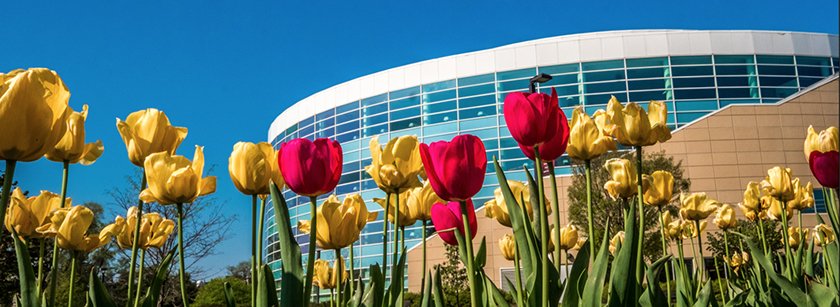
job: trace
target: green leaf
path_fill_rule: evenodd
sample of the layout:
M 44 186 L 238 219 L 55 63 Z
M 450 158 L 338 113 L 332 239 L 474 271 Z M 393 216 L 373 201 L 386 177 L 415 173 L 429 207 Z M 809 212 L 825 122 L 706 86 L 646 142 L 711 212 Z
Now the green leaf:
M 669 262 L 670 256 L 666 255 L 655 262 L 646 268 L 647 287 L 639 300 L 639 304 L 646 307 L 659 306 L 665 306 L 670 298 L 666 297 L 659 286 L 658 278 L 661 269 L 664 264 Z
M 398 262 L 396 266 L 392 267 L 392 271 L 391 282 L 388 288 L 388 300 L 389 298 L 388 306 L 394 306 L 396 303 L 399 297 L 403 292 L 401 288 L 397 285 L 398 283 L 393 281 L 404 276 L 403 272 L 405 267 L 406 254 L 406 250 L 403 248 L 400 253 Z
M 369 277 L 368 286 L 360 303 L 360 306 L 369 307 L 381 307 L 384 297 L 384 290 L 385 292 L 384 283 L 385 277 L 378 264 L 369 266 Z
M 626 306 L 635 304 L 638 300 L 636 297 L 636 290 L 639 286 L 635 276 L 636 268 L 636 251 L 638 239 L 635 214 L 636 208 L 635 204 L 630 204 L 626 214 L 624 226 L 625 238 L 616 258 L 614 259 L 610 279 L 611 288 L 609 302 L 609 306 Z
M 594 264 L 593 263 L 592 274 L 587 278 L 583 292 L 581 306 L 590 307 L 600 307 L 602 299 L 605 280 L 609 257 L 607 252 L 609 231 L 609 225 L 607 225 L 604 233 L 604 237 Z
M 562 303 L 563 306 L 578 306 L 583 288 L 583 283 L 587 277 L 587 272 L 589 261 L 590 247 L 587 240 L 578 252 L 569 275 L 566 280 L 565 289 L 563 292 Z
M 273 273 L 267 264 L 263 264 L 262 268 L 259 273 L 258 276 L 256 304 L 257 307 L 279 307 L 275 283 Z
M 832 275 L 833 279 L 832 281 L 828 283 L 836 292 L 840 286 L 840 265 L 837 260 L 840 259 L 840 254 L 838 250 L 838 244 L 840 244 L 840 241 L 835 240 L 830 244 L 823 246 L 824 252 L 826 256 L 831 262 Z
M 439 266 L 434 269 L 435 274 L 433 281 L 433 285 L 432 289 L 434 302 L 436 307 L 442 307 L 446 306 L 444 303 L 444 297 L 442 288 L 440 268 Z
M 485 267 L 486 261 L 486 237 L 482 237 L 482 239 L 475 257 L 476 257 L 475 260 L 474 264 L 476 265 L 476 270 L 481 270 Z
M 225 282 L 224 285 L 224 294 L 225 306 L 228 307 L 236 307 L 235 297 L 234 297 L 231 284 L 229 282 Z
M 425 278 L 425 282 L 423 286 L 423 293 L 421 293 L 422 297 L 421 302 L 421 307 L 430 307 L 432 303 L 431 293 L 432 293 L 431 284 L 432 286 L 432 277 L 430 273 L 425 273 L 427 274 L 427 278 Z
M 710 305 L 710 300 L 712 296 L 711 293 L 712 293 L 711 284 L 711 280 L 708 280 L 705 284 L 701 290 L 700 294 L 699 294 L 695 303 L 693 306 L 696 307 L 705 307 Z
M 770 260 L 761 247 L 760 248 L 754 239 L 741 234 L 737 234 L 743 237 L 749 246 L 751 255 L 761 267 L 763 271 L 781 290 L 789 300 L 789 303 L 796 304 L 796 306 L 811 306 L 813 305 L 809 296 L 801 290 L 794 284 L 786 278 L 776 273 Z
M 275 214 L 275 219 L 278 236 L 278 242 L 280 249 L 280 256 L 282 260 L 282 264 L 281 268 L 282 274 L 280 292 L 280 298 L 283 302 L 285 306 L 303 306 L 308 303 L 309 298 L 303 297 L 305 287 L 311 287 L 311 285 L 304 285 L 304 272 L 301 259 L 301 249 L 294 237 L 291 227 L 288 209 L 284 198 L 276 185 L 271 184 L 271 198 Z
M 817 306 L 822 307 L 834 306 L 838 306 L 838 291 L 837 291 L 819 283 L 813 282 L 810 288 L 809 294 Z
M 92 307 L 116 307 L 115 303 L 108 292 L 108 290 L 105 285 L 101 282 L 96 274 L 95 274 L 93 269 L 90 270 L 89 280 L 88 301 Z
M 38 290 L 35 279 L 34 271 L 32 267 L 28 248 L 26 244 L 20 240 L 16 232 L 12 232 L 11 235 L 13 237 L 19 274 L 20 295 L 19 300 L 21 304 L 20 306 L 38 306 L 40 300 Z M 0 230 L 1 233 L 4 230 Z
M 805 253 L 805 258 L 803 263 L 804 269 L 805 274 L 811 277 L 815 277 L 814 268 L 814 257 L 813 259 L 814 251 L 814 240 L 810 240 L 808 246 L 807 250 Z
M 157 269 L 155 276 L 146 292 L 146 293 L 142 299 L 141 306 L 146 307 L 156 307 L 160 296 L 160 291 L 163 284 L 168 279 L 170 264 L 175 254 L 176 250 L 172 249 L 166 256 Z
M 504 296 L 486 274 L 482 273 L 483 279 L 486 286 L 487 291 L 493 298 L 489 300 L 496 306 L 503 307 L 510 307 Z
M 494 163 L 498 181 L 508 210 L 515 239 L 520 244 L 517 244 L 520 254 L 523 276 L 530 276 L 534 270 L 539 271 L 535 268 L 537 260 L 537 253 L 533 230 L 530 226 L 530 221 L 518 203 L 517 196 L 514 196 L 507 182 L 506 177 L 497 160 L 494 157 Z

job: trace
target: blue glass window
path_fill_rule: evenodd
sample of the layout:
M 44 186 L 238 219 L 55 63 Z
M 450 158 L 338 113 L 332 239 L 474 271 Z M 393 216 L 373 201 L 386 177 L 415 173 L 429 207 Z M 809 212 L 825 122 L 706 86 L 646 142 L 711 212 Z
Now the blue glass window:
M 756 56 L 758 64 L 793 64 L 793 56 L 767 55 L 758 55 Z
M 750 77 L 717 77 L 717 82 L 718 86 L 751 86 Z M 755 85 L 754 83 L 753 86 Z
M 608 60 L 610 61 L 587 62 L 581 64 L 584 71 L 601 70 L 619 68 L 624 68 L 624 60 Z
M 324 119 L 328 117 L 331 117 L 335 115 L 335 109 L 333 108 L 329 108 L 329 109 L 323 112 L 317 114 L 315 118 L 319 121 Z
M 806 87 L 816 83 L 823 79 L 823 78 L 804 77 L 800 77 L 799 79 L 799 83 L 800 87 Z
M 303 120 L 302 120 L 298 123 L 300 127 L 303 127 L 311 124 L 314 123 L 314 116 L 310 117 L 309 117 Z
M 554 77 L 547 82 L 540 84 L 541 87 L 548 87 L 558 85 L 564 85 L 578 83 L 579 79 L 579 74 L 567 74 L 563 75 L 552 76 Z
M 679 101 L 675 102 L 677 111 L 696 111 L 715 110 L 718 108 L 718 104 L 716 100 L 701 100 L 699 101 Z
M 493 84 L 492 84 L 479 85 L 481 86 L 463 87 L 458 89 L 458 93 L 460 97 L 472 96 L 475 95 L 491 93 L 495 92 L 495 88 Z M 525 85 L 527 88 L 527 80 L 525 80 Z
M 755 104 L 760 103 L 760 99 L 737 99 L 733 100 L 721 100 L 720 103 L 720 107 L 723 107 L 727 105 L 734 104 Z
M 695 120 L 709 113 L 710 112 L 679 112 L 681 113 L 677 113 L 677 122 L 682 123 L 687 123 Z
M 347 183 L 351 182 L 358 181 L 362 178 L 360 178 L 360 174 L 357 170 L 357 172 L 353 172 L 345 174 L 344 174 L 340 177 L 339 184 Z
M 361 105 L 364 106 L 369 106 L 380 102 L 384 102 L 387 98 L 387 94 L 381 94 L 379 95 L 367 98 L 361 100 Z
M 679 56 L 675 57 L 671 57 L 671 65 L 686 65 L 707 64 L 711 64 L 711 56 Z
M 456 131 L 457 127 L 455 122 L 437 125 L 429 125 L 430 123 L 424 121 L 423 130 L 423 134 L 426 136 L 448 133 L 452 131 Z M 456 116 L 454 112 L 452 112 L 451 118 L 454 119 Z
M 495 79 L 494 74 L 490 73 L 492 74 L 479 75 L 470 77 L 460 78 L 458 80 L 458 85 L 461 86 L 465 86 L 486 83 L 495 81 Z
M 777 86 L 790 87 L 794 87 L 798 86 L 797 82 L 796 77 L 792 76 L 784 77 L 772 77 L 760 76 L 759 80 L 762 87 L 767 86 Z
M 583 81 L 587 82 L 608 81 L 612 81 L 621 80 L 625 78 L 624 70 L 615 70 L 613 71 L 591 72 L 587 73 L 583 73 Z
M 784 98 L 789 96 L 797 92 L 799 90 L 796 88 L 769 88 L 761 87 L 761 94 L 763 98 Z
M 512 138 L 508 137 L 504 137 L 499 139 L 500 144 L 500 148 L 517 148 L 518 150 L 518 143 Z
M 383 114 L 379 115 L 370 117 L 367 117 L 362 120 L 365 127 L 369 127 L 375 125 L 387 122 L 388 120 L 388 114 Z
M 439 82 L 428 84 L 422 86 L 423 92 L 431 92 L 446 89 L 454 88 L 456 84 L 456 82 L 453 78 L 452 80 L 441 81 Z
M 717 75 L 755 75 L 755 66 L 749 65 L 727 65 L 725 66 L 716 66 L 715 69 Z
M 347 103 L 336 107 L 336 114 L 340 114 L 348 111 L 358 109 L 359 107 L 359 101 L 352 101 L 354 102 Z
M 457 90 L 453 89 L 452 90 L 440 91 L 441 92 L 423 94 L 423 102 L 427 102 L 425 103 L 440 101 L 455 98 L 456 96 L 456 91 Z
M 830 60 L 828 57 L 821 57 L 801 56 L 796 56 L 796 61 L 797 65 L 804 65 L 825 66 L 829 66 L 831 65 Z
M 611 92 L 626 91 L 626 84 L 624 80 L 616 82 L 595 83 L 585 84 L 584 89 L 585 93 L 596 93 Z
M 455 120 L 457 115 L 455 111 L 451 111 L 453 112 L 440 113 L 428 115 L 423 115 L 423 121 L 424 125 L 427 125 Z
M 399 90 L 390 92 L 390 100 L 395 100 L 400 98 L 412 96 L 420 94 L 420 90 L 421 90 L 419 86 L 415 86 L 417 87 L 413 87 Z
M 352 111 L 342 114 L 338 115 L 335 117 L 335 121 L 339 123 L 343 123 L 352 120 L 356 120 L 360 117 L 359 114 L 359 110 L 352 110 Z
M 628 82 L 629 88 L 631 90 L 657 89 L 663 89 L 668 87 L 669 83 L 667 79 L 653 79 L 649 80 L 632 80 Z
M 423 112 L 426 113 L 433 113 L 452 110 L 456 109 L 456 101 L 454 100 L 450 100 L 452 101 L 448 101 L 434 104 L 424 104 L 423 107 Z
M 778 66 L 762 65 L 758 65 L 758 71 L 760 75 L 795 75 L 795 66 Z
M 670 90 L 655 90 L 651 91 L 647 91 L 629 92 L 629 101 L 638 101 L 661 100 L 669 100 L 674 98 Z
M 385 112 L 387 112 L 388 108 L 388 104 L 384 103 L 383 104 L 379 104 L 374 106 L 369 106 L 364 108 L 362 114 L 366 116 L 370 116 L 378 114 Z
M 380 125 L 371 127 L 367 127 L 363 129 L 363 137 L 368 137 L 388 132 L 388 125 L 386 124 L 382 124 Z
M 539 67 L 539 72 L 549 74 L 559 74 L 575 72 L 579 72 L 579 66 L 576 62 L 575 64 L 571 64 L 559 65 L 551 66 Z
M 636 69 L 628 69 L 627 74 L 628 79 L 647 78 L 659 78 L 666 77 L 670 75 L 669 68 L 665 67 L 663 68 L 658 68 Z
M 303 128 L 299 131 L 299 135 L 305 137 L 309 135 L 314 133 L 314 125 L 311 125 Z
M 295 133 L 298 129 L 299 124 L 293 124 L 293 125 L 286 129 L 284 133 L 284 134 L 289 135 Z
M 673 78 L 673 86 L 676 88 L 702 87 L 715 87 L 715 81 L 713 77 L 700 77 L 698 78 Z
M 798 66 L 797 69 L 799 76 L 814 76 L 823 77 L 831 75 L 831 67 L 816 67 Z
M 342 144 L 350 141 L 355 140 L 359 138 L 359 131 L 357 130 L 355 131 L 338 135 L 334 139 Z
M 391 110 L 393 110 L 411 106 L 418 106 L 420 103 L 420 98 L 419 96 L 416 96 L 412 97 L 398 100 L 394 100 L 390 101 L 390 106 Z
M 754 97 L 753 95 L 755 92 L 755 98 L 757 98 L 757 91 L 754 91 L 749 88 L 718 88 L 718 94 L 721 99 L 726 98 L 749 98 Z
M 467 119 L 477 117 L 492 115 L 496 115 L 496 108 L 494 104 L 493 106 L 483 107 L 471 109 L 463 110 L 459 110 L 459 118 L 463 120 L 463 119 Z
M 618 93 L 614 94 L 607 94 L 585 95 L 585 103 L 588 105 L 603 105 L 607 104 L 611 97 L 611 96 L 615 96 L 621 102 L 626 102 L 628 97 L 623 93 Z
M 469 98 L 465 98 L 459 99 L 459 108 L 467 108 L 471 107 L 487 105 L 496 103 L 494 95 L 486 95 L 484 96 L 477 96 Z
M 532 68 L 523 69 L 501 72 L 497 72 L 497 79 L 501 81 L 502 80 L 506 80 L 520 78 L 528 78 L 533 77 L 536 73 L 536 69 Z
M 713 71 L 712 66 L 685 66 L 683 67 L 672 67 L 672 72 L 671 70 L 673 76 L 693 76 L 712 75 Z
M 391 131 L 395 131 L 414 127 L 419 127 L 421 119 L 419 117 L 417 118 L 410 119 L 399 121 L 391 122 L 390 125 L 390 129 Z
M 496 126 L 496 118 L 492 117 L 490 118 L 484 118 L 469 120 L 462 120 L 460 123 L 460 130 L 467 130 L 483 128 Z M 494 131 L 494 137 L 498 137 L 497 136 Z M 495 128 L 491 128 L 494 130 L 495 132 Z
M 523 79 L 519 80 L 509 81 L 503 82 L 499 82 L 497 87 L 498 91 L 501 91 L 524 90 L 528 89 L 529 85 L 529 80 L 527 79 Z
M 559 103 L 561 107 L 563 107 L 576 106 L 581 104 L 580 97 L 580 96 L 575 95 L 577 96 L 563 97 L 559 98 Z
M 676 99 L 701 99 L 716 98 L 716 94 L 715 89 L 711 88 L 712 89 L 687 89 L 679 90 L 681 89 L 674 90 L 674 95 Z
M 554 87 L 559 97 L 560 96 L 575 95 L 579 94 L 579 86 L 577 85 L 571 85 L 569 86 L 562 86 Z M 550 94 L 550 89 L 549 92 Z
M 664 66 L 668 65 L 668 57 L 655 57 L 653 58 L 628 59 L 626 59 L 627 65 L 628 68 L 633 67 L 643 67 Z
M 392 111 L 391 114 L 391 119 L 392 121 L 411 117 L 419 116 L 420 114 L 420 108 L 421 107 L 417 106 L 416 107 L 412 107 L 404 109 L 397 111 Z
M 716 64 L 750 64 L 754 63 L 754 59 L 753 55 L 715 55 L 714 60 Z

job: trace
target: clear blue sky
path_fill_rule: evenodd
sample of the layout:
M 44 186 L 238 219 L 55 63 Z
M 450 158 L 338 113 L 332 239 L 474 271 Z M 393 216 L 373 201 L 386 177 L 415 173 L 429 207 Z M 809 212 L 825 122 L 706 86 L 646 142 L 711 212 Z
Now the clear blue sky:
M 90 105 L 87 127 L 88 140 L 103 139 L 106 152 L 93 166 L 73 166 L 69 194 L 76 202 L 93 201 L 105 204 L 109 221 L 118 212 L 107 193 L 134 171 L 115 126 L 115 118 L 150 106 L 164 110 L 176 125 L 189 127 L 189 134 L 178 153 L 191 157 L 194 145 L 204 145 L 207 165 L 215 165 L 218 178 L 217 196 L 225 210 L 240 217 L 232 227 L 234 236 L 220 247 L 218 254 L 200 264 L 212 273 L 222 273 L 225 266 L 249 259 L 249 200 L 237 192 L 227 175 L 227 159 L 235 141 L 265 141 L 268 125 L 285 107 L 319 90 L 344 81 L 381 70 L 426 59 L 489 48 L 530 39 L 593 31 L 629 29 L 762 29 L 838 33 L 838 1 L 830 0 L 800 2 L 771 0 L 757 1 L 449 1 L 404 2 L 400 1 L 367 2 L 353 1 L 279 1 L 248 3 L 241 1 L 167 1 L 122 5 L 110 1 L 78 4 L 19 1 L 5 2 L 0 10 L 0 71 L 31 67 L 47 67 L 59 72 L 71 91 L 71 106 L 79 110 L 84 102 Z M 16 178 L 25 190 L 60 190 L 60 164 L 45 160 L 19 165 Z

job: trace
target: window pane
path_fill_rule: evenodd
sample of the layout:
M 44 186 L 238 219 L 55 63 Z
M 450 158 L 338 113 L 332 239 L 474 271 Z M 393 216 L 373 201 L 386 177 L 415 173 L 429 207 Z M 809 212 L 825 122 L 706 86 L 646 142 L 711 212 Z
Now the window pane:
M 793 57 L 789 56 L 767 55 L 757 55 L 756 58 L 757 58 L 757 62 L 761 64 L 793 64 Z
M 701 100 L 699 101 L 678 101 L 674 104 L 676 104 L 677 111 L 688 111 L 709 110 L 715 110 L 719 107 L 717 101 L 713 100 Z
M 821 57 L 801 56 L 796 56 L 796 61 L 797 65 L 808 65 L 825 66 L 829 66 L 831 65 L 830 60 L 828 57 Z
M 806 87 L 816 83 L 823 79 L 823 78 L 804 77 L 800 77 L 799 80 L 799 86 L 802 87 Z
M 623 68 L 624 65 L 623 60 L 611 60 L 609 61 L 604 61 L 594 62 L 582 63 L 582 68 L 584 71 L 599 70 L 619 68 Z
M 797 82 L 796 77 L 792 76 L 786 77 L 771 77 L 761 76 L 759 80 L 762 87 L 767 86 L 777 86 L 790 87 L 794 87 L 798 86 Z
M 417 87 L 413 87 L 395 91 L 390 92 L 390 99 L 393 100 L 405 97 L 416 95 L 420 93 L 420 88 L 418 85 Z
M 754 63 L 754 59 L 753 55 L 715 55 L 714 58 L 716 64 L 750 64 Z
M 642 67 L 663 66 L 668 66 L 668 57 L 657 57 L 655 58 L 629 59 L 627 59 L 627 67 Z
M 362 120 L 364 126 L 368 127 L 371 126 L 387 122 L 388 120 L 388 114 L 383 114 L 379 115 L 370 117 L 367 117 Z
M 492 84 L 488 84 L 477 86 L 463 88 L 459 88 L 458 91 L 460 97 L 472 96 L 475 95 L 491 93 L 495 92 L 494 84 L 490 83 Z M 526 88 L 527 86 L 527 79 L 526 81 Z
M 336 133 L 342 133 L 348 131 L 354 130 L 359 128 L 359 124 L 360 124 L 358 119 L 354 119 L 356 120 L 347 121 L 340 125 L 336 126 Z
M 759 74 L 764 75 L 795 75 L 795 66 L 779 66 L 759 65 L 758 70 Z
M 671 57 L 671 65 L 682 65 L 705 64 L 711 64 L 711 56 L 679 56 L 675 57 Z
M 676 88 L 701 87 L 715 87 L 714 77 L 701 77 L 699 78 L 673 78 L 673 86 Z
M 382 113 L 387 111 L 388 109 L 388 104 L 384 103 L 378 105 L 366 107 L 363 110 L 363 115 L 368 116 L 370 116 Z
M 453 110 L 453 112 L 440 113 L 436 114 L 432 114 L 423 116 L 424 125 L 425 124 L 432 124 L 444 122 L 451 121 L 456 119 L 456 114 Z
M 670 90 L 655 90 L 651 91 L 647 91 L 631 92 L 630 91 L 629 96 L 630 101 L 638 101 L 661 100 L 669 100 L 673 98 Z
M 335 139 L 339 142 L 343 144 L 343 143 L 351 141 L 359 138 L 359 130 L 347 133 L 338 135 Z
M 469 120 L 462 120 L 460 123 L 460 130 L 466 130 L 484 128 L 494 126 L 496 126 L 496 117 L 488 117 L 484 118 Z
M 390 125 L 390 129 L 391 131 L 395 131 L 420 126 L 420 121 L 421 121 L 419 117 L 416 118 L 399 121 L 391 122 Z
M 672 67 L 672 76 L 689 76 L 708 75 L 712 75 L 712 66 L 687 66 L 683 67 Z
M 420 109 L 418 105 L 417 107 L 413 107 L 397 111 L 392 111 L 391 114 L 391 121 L 402 119 L 410 117 L 419 116 L 420 114 Z
M 580 105 L 580 96 L 575 95 L 577 96 L 563 97 L 559 98 L 559 103 L 561 107 L 565 107 L 574 106 Z
M 617 94 L 606 94 L 586 95 L 584 99 L 587 105 L 602 105 L 607 104 L 611 97 L 611 96 L 615 96 L 619 101 L 623 102 L 627 101 L 625 93 L 619 93 Z
M 784 98 L 793 94 L 799 90 L 795 88 L 767 88 L 761 87 L 761 94 L 763 98 Z
M 397 100 L 393 100 L 390 102 L 390 106 L 391 110 L 393 110 L 411 106 L 416 106 L 420 104 L 420 97 L 418 96 L 414 96 L 414 97 Z
M 456 82 L 453 78 L 453 80 L 442 81 L 434 83 L 428 84 L 422 86 L 423 92 L 431 92 L 455 87 Z
M 656 89 L 665 89 L 668 85 L 667 79 L 653 79 L 651 80 L 632 80 L 628 82 L 630 91 L 631 90 Z
M 695 99 L 712 98 L 716 98 L 715 89 L 689 89 L 685 90 L 675 90 L 674 95 L 676 99 Z
M 341 123 L 351 120 L 357 120 L 359 117 L 359 111 L 357 110 L 353 110 L 353 111 L 342 114 L 339 115 L 335 117 L 336 122 Z
M 475 96 L 475 97 L 459 99 L 459 103 L 458 104 L 459 108 L 467 108 L 471 107 L 487 105 L 491 104 L 495 104 L 495 95 L 486 95 L 484 96 Z
M 377 125 L 379 126 L 368 127 L 363 129 L 363 137 L 368 137 L 380 134 L 385 133 L 388 131 L 388 126 L 387 124 Z
M 577 74 L 567 74 L 561 75 L 553 76 L 553 79 L 539 85 L 542 87 L 558 85 L 562 85 L 578 83 L 579 75 Z
M 751 104 L 760 103 L 759 99 L 737 99 L 733 100 L 721 100 L 720 103 L 720 107 L 723 107 L 727 105 L 734 104 Z
M 596 93 L 611 92 L 626 91 L 626 86 L 625 81 L 620 81 L 616 82 L 611 82 L 588 84 L 584 84 L 585 93 Z
M 493 106 L 483 107 L 473 109 L 463 110 L 459 110 L 459 118 L 463 120 L 464 119 L 472 118 L 476 117 L 492 115 L 496 115 L 496 108 L 494 104 Z
M 443 111 L 447 111 L 456 109 L 456 101 L 454 100 L 450 100 L 452 101 L 448 101 L 434 104 L 424 104 L 423 107 L 423 112 L 426 113 L 434 113 Z
M 455 98 L 456 96 L 456 91 L 457 90 L 453 89 L 452 90 L 440 91 L 441 92 L 432 93 L 428 93 L 423 95 L 423 102 L 429 103 L 430 102 L 440 101 Z
M 798 66 L 797 69 L 799 76 L 815 76 L 822 77 L 831 75 L 831 67 L 816 67 Z
M 463 78 L 459 78 L 457 82 L 459 86 L 463 86 L 479 84 L 484 83 L 496 81 L 495 80 L 494 74 L 486 74 L 484 75 L 480 75 L 469 77 Z
M 668 70 L 667 66 L 662 68 L 635 69 L 628 69 L 627 74 L 627 78 L 660 78 L 669 76 Z
M 526 90 L 529 86 L 529 80 L 527 79 L 522 79 L 520 80 L 501 82 L 499 82 L 497 87 L 498 91 Z
M 576 62 L 575 64 L 570 64 L 550 66 L 540 67 L 538 68 L 540 73 L 557 74 L 575 72 L 579 71 L 579 66 Z
M 562 86 L 554 87 L 554 88 L 557 92 L 558 96 L 563 96 L 574 95 L 578 94 L 579 86 L 577 85 L 571 85 L 569 86 Z
M 615 71 L 592 72 L 583 74 L 583 81 L 588 82 L 607 81 L 611 81 L 620 80 L 625 78 L 624 71 L 622 70 L 613 70 Z
M 354 101 L 349 103 L 341 105 L 337 107 L 336 108 L 336 114 L 340 114 L 351 110 L 358 109 L 359 105 L 359 101 Z
M 300 121 L 299 124 L 300 127 L 303 127 L 311 124 L 314 123 L 314 116 L 312 116 Z
M 427 123 L 424 116 L 423 134 L 427 136 L 434 135 L 451 132 L 452 131 L 456 131 L 457 127 L 455 122 L 444 124 L 428 126 L 428 121 Z M 450 117 L 453 119 L 455 118 L 454 111 Z M 427 140 L 422 140 L 425 142 Z
M 381 94 L 379 95 L 363 99 L 361 101 L 362 106 L 367 106 L 375 104 L 381 102 L 385 101 L 387 98 L 387 94 Z
M 753 91 L 749 88 L 718 88 L 718 94 L 721 99 L 726 98 L 750 98 L 754 97 L 757 98 L 757 91 L 755 92 L 755 96 L 753 96 Z
M 329 109 L 323 112 L 317 114 L 315 118 L 316 118 L 316 121 L 319 121 L 329 117 L 331 117 L 335 115 L 335 109 L 333 108 L 329 108 Z
M 717 77 L 717 80 L 718 86 L 750 86 L 750 77 Z
M 751 65 L 727 65 L 725 66 L 715 66 L 715 70 L 717 75 L 750 75 L 755 73 L 755 67 Z
M 516 70 L 501 72 L 497 72 L 497 79 L 501 81 L 502 80 L 506 80 L 519 78 L 532 77 L 536 74 L 536 68 L 527 68 L 525 69 Z
M 687 123 L 695 120 L 709 113 L 707 112 L 687 112 L 685 113 L 677 113 L 677 121 L 680 123 Z

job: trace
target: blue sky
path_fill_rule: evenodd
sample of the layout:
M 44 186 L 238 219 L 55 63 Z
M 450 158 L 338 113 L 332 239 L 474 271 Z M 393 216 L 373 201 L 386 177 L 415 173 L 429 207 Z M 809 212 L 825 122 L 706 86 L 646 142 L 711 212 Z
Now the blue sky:
M 234 235 L 219 248 L 219 253 L 200 264 L 212 273 L 223 273 L 225 266 L 249 259 L 249 200 L 234 188 L 227 173 L 227 159 L 235 141 L 264 141 L 270 122 L 287 106 L 319 90 L 370 73 L 426 59 L 489 48 L 530 39 L 593 31 L 629 29 L 759 29 L 838 33 L 838 1 L 828 0 L 802 2 L 770 0 L 758 1 L 684 1 L 679 3 L 659 1 L 482 1 L 447 1 L 404 2 L 400 1 L 367 2 L 353 1 L 282 1 L 260 2 L 228 1 L 167 1 L 124 4 L 110 1 L 82 4 L 17 1 L 5 3 L 0 11 L 0 71 L 31 67 L 47 67 L 57 71 L 71 90 L 71 106 L 79 110 L 83 103 L 91 105 L 86 129 L 89 140 L 102 139 L 106 153 L 93 166 L 73 166 L 68 194 L 77 202 L 94 201 L 106 205 L 108 220 L 119 213 L 107 192 L 123 182 L 123 178 L 134 171 L 115 126 L 115 118 L 124 118 L 131 112 L 152 106 L 164 110 L 175 125 L 189 127 L 189 135 L 178 152 L 191 158 L 194 145 L 204 145 L 207 165 L 215 165 L 214 175 L 218 176 L 217 198 L 226 211 L 239 216 L 232 228 Z M 16 177 L 25 190 L 60 190 L 60 164 L 44 160 L 18 165 Z

